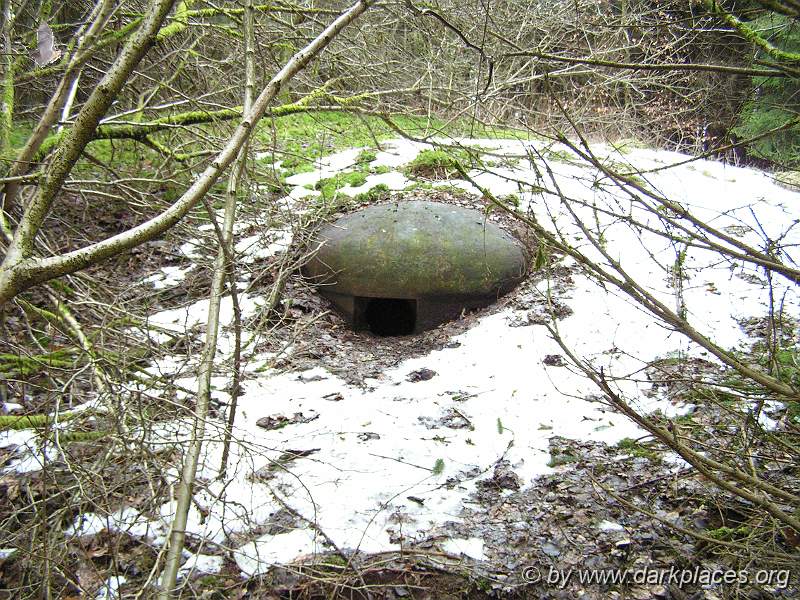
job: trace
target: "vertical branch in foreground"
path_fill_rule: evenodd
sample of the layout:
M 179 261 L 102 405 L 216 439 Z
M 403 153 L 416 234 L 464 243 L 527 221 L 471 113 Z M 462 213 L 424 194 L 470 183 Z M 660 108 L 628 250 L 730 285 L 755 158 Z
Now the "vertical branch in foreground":
M 2 66 L 2 82 L 0 82 L 0 154 L 6 152 L 10 147 L 10 136 L 13 124 L 14 94 L 13 59 L 11 44 L 11 0 L 0 0 L 0 36 L 2 36 Z
M 177 485 L 176 500 L 176 512 L 172 523 L 168 549 L 159 594 L 159 600 L 169 600 L 175 590 L 178 570 L 185 539 L 187 520 L 193 492 L 193 485 L 197 470 L 209 407 L 210 395 L 210 380 L 216 349 L 219 326 L 219 315 L 223 284 L 226 276 L 226 246 L 222 243 L 215 261 L 207 321 L 206 340 L 199 367 L 197 400 L 192 431 L 186 450 L 180 480 Z M 360 0 L 342 14 L 310 43 L 291 58 L 276 77 L 286 73 L 294 74 L 302 68 L 350 23 L 363 13 L 370 6 L 370 0 Z M 228 245 L 232 239 L 232 233 L 235 204 L 235 194 L 229 193 L 226 202 L 224 229 L 223 236 Z M 241 169 L 242 159 L 246 152 L 246 144 L 242 144 L 237 155 L 239 161 L 231 178 L 238 178 L 237 171 Z M 257 118 L 247 123 L 248 137 L 258 120 Z M 245 111 L 246 120 L 251 112 Z M 260 117 L 266 107 L 260 109 Z
M 229 180 L 226 199 L 224 225 L 224 242 L 225 248 L 221 247 L 217 259 L 226 258 L 225 271 L 230 279 L 230 285 L 233 303 L 235 336 L 232 369 L 231 398 L 227 418 L 219 476 L 221 480 L 225 478 L 232 434 L 232 429 L 235 418 L 240 387 L 241 345 L 241 312 L 238 305 L 235 275 L 233 232 L 233 223 L 235 219 L 236 201 L 241 181 L 240 180 L 246 166 L 248 147 L 247 142 L 242 148 Z M 252 0 L 244 0 L 244 16 L 243 23 L 245 47 L 245 78 L 243 108 L 243 113 L 247 113 L 251 110 L 254 94 L 255 71 L 254 66 L 255 37 L 254 30 L 254 11 Z M 210 369 L 207 376 L 210 378 Z
M 232 168 L 227 187 L 223 226 L 218 239 L 218 250 L 213 266 L 212 281 L 210 290 L 205 342 L 198 370 L 198 382 L 197 403 L 192 435 L 184 460 L 181 479 L 178 486 L 177 506 L 170 537 L 164 572 L 162 576 L 160 598 L 170 598 L 176 585 L 177 575 L 185 539 L 185 530 L 205 427 L 205 422 L 210 402 L 211 380 L 220 326 L 220 308 L 226 276 L 233 273 L 233 227 L 236 216 L 237 195 L 247 156 L 248 144 L 244 143 Z M 231 416 L 238 391 L 238 365 L 235 364 L 231 394 Z M 252 103 L 252 86 L 245 86 L 244 114 L 248 112 Z M 231 277 L 231 293 L 236 295 L 235 278 Z M 246 33 L 245 37 L 248 48 L 253 37 Z M 226 429 L 225 442 L 229 444 L 230 428 Z M 223 471 L 228 456 L 223 456 L 222 467 Z M 237 335 L 237 354 L 240 339 Z M 247 69 L 248 78 L 252 73 Z M 252 0 L 244 0 L 248 5 Z M 214 209 L 206 203 L 208 209 Z M 247 9 L 245 14 L 252 14 Z

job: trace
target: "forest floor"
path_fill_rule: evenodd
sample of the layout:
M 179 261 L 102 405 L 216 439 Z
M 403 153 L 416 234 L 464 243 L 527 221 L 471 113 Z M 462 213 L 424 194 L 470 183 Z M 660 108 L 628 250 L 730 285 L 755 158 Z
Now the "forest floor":
M 474 184 L 454 176 L 452 169 L 415 142 L 392 139 L 378 151 L 361 146 L 320 158 L 311 170 L 272 165 L 286 188 L 276 201 L 245 206 L 237 228 L 237 295 L 242 314 L 243 378 L 227 465 L 221 470 L 234 335 L 232 298 L 225 297 L 210 420 L 189 525 L 190 540 L 181 573 L 187 591 L 200 597 L 234 597 L 513 598 L 661 598 L 794 597 L 797 580 L 726 584 L 676 581 L 675 573 L 736 568 L 685 531 L 737 538 L 736 500 L 707 485 L 683 460 L 657 447 L 635 424 L 613 410 L 555 339 L 605 373 L 618 391 L 641 411 L 691 430 L 698 440 L 713 440 L 715 430 L 732 426 L 731 401 L 708 402 L 725 392 L 726 370 L 709 354 L 655 320 L 620 291 L 599 284 L 573 260 L 541 249 L 519 221 L 487 208 Z M 303 219 L 320 212 L 328 218 L 377 202 L 401 202 L 422 198 L 476 208 L 527 244 L 532 255 L 545 254 L 538 270 L 496 304 L 415 336 L 388 338 L 351 330 L 300 275 Z M 567 148 L 543 142 L 461 140 L 461 155 L 480 157 L 470 173 L 475 182 L 593 255 L 587 237 L 557 197 L 537 194 L 546 160 L 550 180 L 568 197 L 580 200 L 579 218 L 621 258 L 627 270 L 667 303 L 682 303 L 695 326 L 724 346 L 750 356 L 762 341 L 769 294 L 780 299 L 792 331 L 800 302 L 793 288 L 696 248 L 677 248 L 674 242 L 618 217 L 636 213 L 640 223 L 659 226 L 599 172 L 578 163 Z M 141 297 L 145 319 L 132 325 L 129 333 L 150 347 L 141 375 L 126 384 L 119 397 L 131 409 L 145 399 L 191 409 L 207 308 L 208 264 L 215 251 L 212 225 L 202 222 L 187 235 L 149 246 L 138 262 L 129 293 Z M 767 238 L 792 242 L 800 195 L 777 185 L 767 174 L 704 160 L 664 169 L 689 157 L 675 153 L 598 145 L 593 149 L 605 162 L 636 170 L 652 189 L 685 204 L 730 234 L 757 245 Z M 64 535 L 96 572 L 92 580 L 98 597 L 128 597 L 153 575 L 147 568 L 167 537 L 174 503 L 139 492 L 120 498 L 114 510 L 82 510 L 73 515 Z M 3 477 L 33 477 L 58 455 L 33 428 L 0 432 Z M 140 434 L 149 448 L 160 448 L 166 482 L 177 480 L 180 450 L 191 426 L 188 416 L 161 416 Z M 768 401 L 755 419 L 767 431 L 794 426 L 788 407 Z M 124 536 L 129 562 L 107 565 L 107 548 Z M 287 279 L 277 311 L 265 312 L 272 286 L 285 272 Z M 588 581 L 586 573 L 611 573 L 622 568 L 622 581 Z M 11 552 L 0 559 L 6 580 L 14 570 Z M 9 399 L 10 412 L 31 409 Z

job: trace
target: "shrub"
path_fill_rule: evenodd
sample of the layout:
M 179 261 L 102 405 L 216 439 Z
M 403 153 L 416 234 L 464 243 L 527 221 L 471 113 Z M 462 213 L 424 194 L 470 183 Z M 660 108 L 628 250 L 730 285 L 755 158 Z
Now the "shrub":
M 753 88 L 750 99 L 743 107 L 736 126 L 733 131 L 738 137 L 747 138 L 757 136 L 777 127 L 796 117 L 800 108 L 800 83 L 797 78 L 787 77 L 752 77 Z M 796 126 L 755 141 L 749 145 L 749 150 L 752 155 L 769 160 L 790 165 L 800 165 L 800 134 Z M 750 26 L 761 34 L 775 46 L 786 52 L 800 52 L 800 28 L 792 25 L 792 20 L 782 15 L 769 13 L 749 22 Z M 769 58 L 757 55 L 757 58 Z

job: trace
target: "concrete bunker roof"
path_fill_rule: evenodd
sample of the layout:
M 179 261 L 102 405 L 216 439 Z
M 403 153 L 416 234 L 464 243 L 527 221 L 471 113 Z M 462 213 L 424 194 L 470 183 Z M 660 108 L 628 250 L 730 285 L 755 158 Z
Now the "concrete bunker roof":
M 320 293 L 331 301 L 353 329 L 368 329 L 380 335 L 402 335 L 421 331 L 457 317 L 464 311 L 489 305 L 501 295 L 513 289 L 525 276 L 528 265 L 526 252 L 518 241 L 477 211 L 445 203 L 425 201 L 397 201 L 366 208 L 344 216 L 321 229 L 316 238 L 320 249 L 304 268 L 306 275 L 319 286 Z

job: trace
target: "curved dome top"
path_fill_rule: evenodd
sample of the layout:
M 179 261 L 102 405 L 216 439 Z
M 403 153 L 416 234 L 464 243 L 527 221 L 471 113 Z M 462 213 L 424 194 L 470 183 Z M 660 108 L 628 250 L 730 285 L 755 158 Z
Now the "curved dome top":
M 344 216 L 321 230 L 316 239 L 321 245 L 317 254 L 306 266 L 305 271 L 316 283 L 323 284 L 322 292 L 363 297 L 409 298 L 462 297 L 481 297 L 496 296 L 510 290 L 522 280 L 527 268 L 526 256 L 520 243 L 477 211 L 442 203 L 422 201 L 405 201 L 372 206 Z

